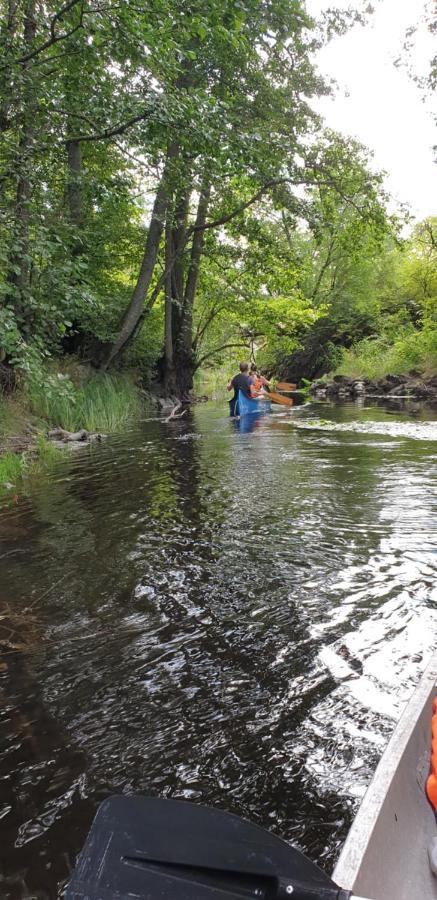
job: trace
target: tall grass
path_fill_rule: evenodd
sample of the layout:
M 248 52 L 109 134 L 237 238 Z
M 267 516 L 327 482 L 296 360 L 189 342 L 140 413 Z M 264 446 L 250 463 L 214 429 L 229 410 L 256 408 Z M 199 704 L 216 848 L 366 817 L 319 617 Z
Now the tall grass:
M 396 341 L 390 342 L 384 336 L 374 339 L 366 339 L 361 341 L 348 351 L 344 351 L 342 361 L 335 373 L 353 377 L 367 377 L 373 379 L 377 379 L 389 374 L 405 374 L 413 370 L 424 376 L 433 374 L 437 372 L 437 329 L 425 329 L 400 336 Z
M 37 476 L 42 473 L 53 469 L 55 465 L 65 460 L 65 454 L 42 435 L 39 435 L 35 447 L 19 454 L 12 451 L 5 452 L 0 458 L 0 495 L 7 493 L 12 487 L 16 488 L 28 478 Z
M 131 378 L 126 375 L 97 374 L 92 376 L 80 387 L 73 388 L 72 392 L 48 392 L 42 387 L 33 385 L 29 393 L 30 404 L 33 412 L 53 425 L 58 426 L 70 431 L 75 431 L 85 427 L 88 431 L 118 432 L 130 421 L 139 415 L 141 407 L 138 391 Z
M 15 485 L 18 480 L 22 477 L 24 466 L 23 457 L 9 451 L 4 454 L 0 459 L 0 490 L 5 489 L 10 485 Z

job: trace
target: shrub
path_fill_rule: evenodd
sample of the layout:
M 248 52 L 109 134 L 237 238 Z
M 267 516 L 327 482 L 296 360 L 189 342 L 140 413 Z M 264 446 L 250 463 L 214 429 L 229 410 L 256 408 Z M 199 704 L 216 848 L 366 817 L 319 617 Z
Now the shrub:
M 349 350 L 343 352 L 343 358 L 336 371 L 339 374 L 355 377 L 379 378 L 389 374 L 403 374 L 413 370 L 425 375 L 431 374 L 437 370 L 437 329 L 428 328 L 421 331 L 415 331 L 408 329 L 392 343 L 385 335 L 374 339 L 369 338 L 361 341 Z

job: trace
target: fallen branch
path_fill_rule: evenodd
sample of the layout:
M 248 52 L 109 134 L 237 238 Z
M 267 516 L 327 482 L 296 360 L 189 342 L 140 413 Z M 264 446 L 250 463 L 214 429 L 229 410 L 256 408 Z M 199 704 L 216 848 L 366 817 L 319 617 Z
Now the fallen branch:
M 166 424 L 167 423 L 171 420 L 175 418 L 180 418 L 186 413 L 186 409 L 185 409 L 180 413 L 177 414 L 177 410 L 181 409 L 182 403 L 179 401 L 173 408 L 170 413 L 170 415 L 164 420 Z
M 49 438 L 59 439 L 65 442 L 82 441 L 86 441 L 89 436 L 89 432 L 85 429 L 81 429 L 76 432 L 72 432 L 65 430 L 61 428 L 57 428 L 52 430 L 48 434 Z

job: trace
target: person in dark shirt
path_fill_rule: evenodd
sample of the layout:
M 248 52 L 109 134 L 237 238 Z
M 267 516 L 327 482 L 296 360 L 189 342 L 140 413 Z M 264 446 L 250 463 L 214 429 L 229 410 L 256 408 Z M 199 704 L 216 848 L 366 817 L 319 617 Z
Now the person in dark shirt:
M 234 390 L 234 395 L 229 402 L 230 412 L 231 417 L 235 417 L 235 407 L 238 397 L 238 391 L 240 390 L 249 398 L 252 396 L 251 391 L 251 387 L 255 381 L 249 374 L 249 366 L 247 362 L 240 362 L 239 366 L 240 370 L 240 373 L 234 376 L 227 385 L 227 391 Z

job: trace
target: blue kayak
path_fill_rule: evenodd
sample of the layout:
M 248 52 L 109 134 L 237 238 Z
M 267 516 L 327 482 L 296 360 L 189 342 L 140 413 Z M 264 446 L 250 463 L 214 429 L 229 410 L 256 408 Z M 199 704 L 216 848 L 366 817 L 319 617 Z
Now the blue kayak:
M 238 398 L 235 411 L 237 415 L 244 416 L 244 415 L 266 413 L 271 411 L 271 405 L 270 401 L 263 399 L 247 398 L 240 389 L 238 393 Z

